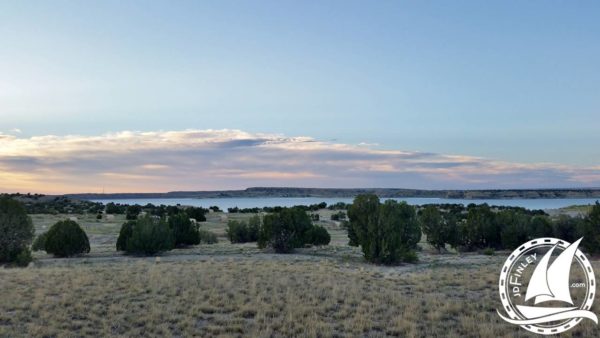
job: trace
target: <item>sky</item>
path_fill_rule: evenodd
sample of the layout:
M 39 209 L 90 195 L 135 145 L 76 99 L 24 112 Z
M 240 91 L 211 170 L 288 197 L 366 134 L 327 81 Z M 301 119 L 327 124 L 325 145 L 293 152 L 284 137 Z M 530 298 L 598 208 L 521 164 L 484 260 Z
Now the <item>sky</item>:
M 377 187 L 445 189 L 600 187 L 600 19 L 600 3 L 591 1 L 276 1 L 0 1 L 0 192 L 27 191 L 49 193 L 238 189 L 253 186 Z

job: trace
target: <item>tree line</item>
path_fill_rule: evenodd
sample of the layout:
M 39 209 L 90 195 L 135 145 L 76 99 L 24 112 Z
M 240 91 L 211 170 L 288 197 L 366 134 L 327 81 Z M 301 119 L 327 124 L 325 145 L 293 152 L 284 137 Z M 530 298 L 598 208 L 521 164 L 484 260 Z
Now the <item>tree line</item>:
M 128 205 L 130 204 L 122 204 L 111 202 L 109 202 L 104 209 L 105 214 L 124 214 L 127 220 L 133 220 L 137 219 L 138 215 L 142 213 L 160 217 L 164 217 L 176 215 L 182 211 L 185 211 L 189 217 L 194 219 L 198 222 L 207 221 L 205 216 L 210 210 L 219 211 L 221 210 L 215 206 L 209 208 L 175 205 L 156 205 L 149 203 L 143 206 L 138 204 Z
M 454 207 L 450 208 L 432 205 L 424 207 L 419 213 L 423 232 L 427 237 L 427 242 L 439 250 L 443 250 L 448 245 L 460 251 L 473 251 L 481 249 L 512 250 L 528 240 L 543 237 L 556 237 L 572 243 L 583 236 L 581 246 L 589 253 L 600 253 L 600 205 L 597 201 L 589 214 L 584 217 L 563 215 L 553 218 L 540 211 L 531 211 L 521 208 L 497 208 L 491 207 L 486 204 L 478 205 L 473 204 L 466 207 Z
M 356 197 L 352 204 L 347 205 L 332 218 L 340 220 L 347 232 L 350 245 L 360 247 L 366 261 L 378 264 L 392 264 L 417 261 L 418 242 L 424 234 L 427 242 L 440 251 L 449 246 L 461 251 L 513 249 L 530 239 L 542 237 L 555 237 L 572 242 L 583 236 L 582 247 L 591 254 L 600 252 L 600 205 L 597 201 L 585 217 L 572 217 L 565 215 L 552 218 L 542 211 L 513 207 L 491 207 L 486 204 L 465 206 L 458 204 L 428 205 L 417 207 L 393 200 L 388 200 L 382 203 L 376 195 L 364 194 Z M 116 244 L 116 249 L 125 253 L 147 255 L 182 247 L 204 243 L 209 244 L 218 242 L 216 235 L 200 227 L 199 220 L 204 220 L 208 209 L 193 207 L 169 206 L 124 206 L 110 203 L 106 207 L 107 212 L 117 208 L 125 214 L 128 220 L 122 225 Z M 279 253 L 286 253 L 308 245 L 328 245 L 332 238 L 325 228 L 315 224 L 310 212 L 317 208 L 323 208 L 327 205 L 316 204 L 311 206 L 279 207 L 272 212 L 261 216 L 257 214 L 245 221 L 229 220 L 225 234 L 232 243 L 256 242 L 259 248 L 270 248 Z M 31 261 L 30 245 L 34 236 L 33 225 L 24 204 L 6 196 L 0 196 L 0 263 L 12 262 L 23 266 Z M 44 250 L 59 257 L 66 257 L 90 252 L 89 240 L 85 232 L 75 221 L 65 220 L 56 223 L 46 232 L 38 236 L 31 247 L 35 250 Z

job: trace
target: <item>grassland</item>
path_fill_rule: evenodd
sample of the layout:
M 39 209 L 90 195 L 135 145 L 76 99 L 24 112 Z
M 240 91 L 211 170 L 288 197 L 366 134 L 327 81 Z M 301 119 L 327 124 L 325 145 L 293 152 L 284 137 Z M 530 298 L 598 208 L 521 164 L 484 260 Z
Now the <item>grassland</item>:
M 198 336 L 205 337 L 234 336 L 286 337 L 293 336 L 322 337 L 388 336 L 411 337 L 495 337 L 530 336 L 525 331 L 501 321 L 495 310 L 501 307 L 497 291 L 497 278 L 506 255 L 502 253 L 492 256 L 473 254 L 435 254 L 424 242 L 419 263 L 390 267 L 372 265 L 364 262 L 358 249 L 347 246 L 345 232 L 334 222 L 322 222 L 332 234 L 332 245 L 321 248 L 306 248 L 289 255 L 278 255 L 271 252 L 258 250 L 254 244 L 232 245 L 223 238 L 227 217 L 245 218 L 250 215 L 228 215 L 213 213 L 202 226 L 220 235 L 221 243 L 174 250 L 157 258 L 126 257 L 114 251 L 114 243 L 122 219 L 96 221 L 92 216 L 76 216 L 91 238 L 92 253 L 81 258 L 57 259 L 36 252 L 36 264 L 26 269 L 0 269 L 0 337 L 79 337 L 94 336 L 139 337 L 143 336 L 180 337 Z M 600 332 L 593 323 L 585 321 L 563 336 L 596 337 Z M 39 232 L 63 216 L 35 215 L 33 219 Z M 328 211 L 322 210 L 322 219 L 328 219 Z M 600 269 L 599 261 L 593 261 L 594 267 Z M 597 303 L 592 310 L 598 313 Z

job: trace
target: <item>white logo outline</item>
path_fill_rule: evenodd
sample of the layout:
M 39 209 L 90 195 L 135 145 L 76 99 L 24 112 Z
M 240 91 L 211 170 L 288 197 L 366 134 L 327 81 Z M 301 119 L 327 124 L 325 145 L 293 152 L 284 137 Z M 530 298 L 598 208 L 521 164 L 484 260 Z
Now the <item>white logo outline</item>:
M 505 315 L 497 310 L 499 316 L 504 320 L 512 324 L 518 325 L 531 332 L 544 335 L 557 334 L 571 329 L 580 323 L 582 319 L 587 318 L 598 324 L 597 316 L 590 310 L 594 300 L 596 284 L 594 272 L 590 262 L 578 248 L 581 238 L 572 244 L 560 239 L 547 237 L 532 240 L 522 245 L 511 253 L 505 262 L 499 280 L 499 292 Z M 586 292 L 585 301 L 579 307 L 557 308 L 550 308 L 516 305 L 512 304 L 509 295 L 509 276 L 517 260 L 535 248 L 552 246 L 537 265 L 528 284 L 525 301 L 535 298 L 535 305 L 547 301 L 559 301 L 569 303 L 573 305 L 568 284 L 571 264 L 574 258 L 578 262 L 586 276 Z M 555 248 L 563 249 L 563 251 L 548 268 L 549 260 Z M 537 324 L 567 320 L 569 321 L 552 326 L 545 325 L 541 326 Z

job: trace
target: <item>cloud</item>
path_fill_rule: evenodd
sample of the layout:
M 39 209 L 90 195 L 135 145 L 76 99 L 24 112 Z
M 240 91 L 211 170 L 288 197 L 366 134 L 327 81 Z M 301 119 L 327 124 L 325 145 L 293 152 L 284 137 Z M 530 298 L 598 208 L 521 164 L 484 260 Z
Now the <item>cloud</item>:
M 159 131 L 149 132 L 124 131 L 95 136 L 58 136 L 50 135 L 22 138 L 12 135 L 0 134 L 0 191 L 24 191 L 54 193 L 107 191 L 112 192 L 140 192 L 182 190 L 234 189 L 256 186 L 366 187 L 389 187 L 435 189 L 497 188 L 546 188 L 600 186 L 600 167 L 577 167 L 564 164 L 542 163 L 518 163 L 461 155 L 450 155 L 398 150 L 382 150 L 366 144 L 354 145 L 322 141 L 307 137 L 290 137 L 278 134 L 250 133 L 238 130 L 210 130 Z

